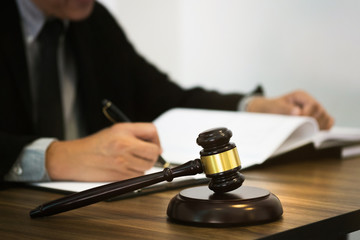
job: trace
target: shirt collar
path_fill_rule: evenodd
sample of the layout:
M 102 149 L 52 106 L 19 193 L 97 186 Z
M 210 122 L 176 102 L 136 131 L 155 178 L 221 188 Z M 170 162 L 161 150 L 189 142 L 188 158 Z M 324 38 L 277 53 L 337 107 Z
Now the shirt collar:
M 36 38 L 44 24 L 46 19 L 45 15 L 42 12 L 31 0 L 16 0 L 19 9 L 20 15 L 22 22 L 23 30 L 25 37 L 25 41 L 29 43 L 33 42 Z

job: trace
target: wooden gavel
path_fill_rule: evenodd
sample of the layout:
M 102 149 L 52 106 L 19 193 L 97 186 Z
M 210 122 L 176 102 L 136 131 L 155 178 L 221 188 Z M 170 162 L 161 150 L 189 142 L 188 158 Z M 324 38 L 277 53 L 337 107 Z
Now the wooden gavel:
M 218 128 L 208 130 L 199 134 L 196 142 L 204 148 L 200 151 L 201 159 L 196 159 L 174 168 L 164 168 L 163 171 L 126 180 L 111 183 L 76 193 L 45 203 L 30 211 L 31 218 L 43 217 L 52 215 L 82 207 L 136 190 L 148 186 L 164 181 L 171 181 L 175 178 L 183 176 L 195 175 L 204 172 L 208 178 L 212 178 L 208 187 L 216 193 L 225 193 L 236 189 L 241 186 L 244 180 L 243 175 L 239 173 L 241 166 L 240 160 L 234 143 L 229 142 L 232 136 L 232 132 L 226 128 Z

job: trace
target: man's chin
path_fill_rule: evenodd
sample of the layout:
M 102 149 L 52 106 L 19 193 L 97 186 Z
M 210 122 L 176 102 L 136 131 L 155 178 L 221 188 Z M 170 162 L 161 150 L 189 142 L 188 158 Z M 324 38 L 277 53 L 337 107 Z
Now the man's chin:
M 70 9 L 66 12 L 66 16 L 62 17 L 72 21 L 78 21 L 86 19 L 92 12 L 94 7 L 94 0 L 73 0 L 73 4 Z

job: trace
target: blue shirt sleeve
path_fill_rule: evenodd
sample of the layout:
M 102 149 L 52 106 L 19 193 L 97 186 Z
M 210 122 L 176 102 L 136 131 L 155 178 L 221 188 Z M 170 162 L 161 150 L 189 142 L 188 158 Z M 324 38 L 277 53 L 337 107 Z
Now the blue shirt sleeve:
M 48 175 L 45 165 L 45 154 L 48 147 L 52 142 L 57 139 L 51 138 L 40 138 L 31 143 L 24 148 L 20 154 L 17 160 L 14 164 L 10 171 L 5 175 L 5 181 L 20 182 L 43 181 L 50 181 L 50 177 Z

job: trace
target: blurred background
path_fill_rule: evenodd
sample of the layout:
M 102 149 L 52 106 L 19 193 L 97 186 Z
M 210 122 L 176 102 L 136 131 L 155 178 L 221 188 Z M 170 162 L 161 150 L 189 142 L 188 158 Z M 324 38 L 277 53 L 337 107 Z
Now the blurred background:
M 139 52 L 183 87 L 202 86 L 224 92 L 246 92 L 251 90 L 258 84 L 263 84 L 267 96 L 275 97 L 296 89 L 303 89 L 309 92 L 323 104 L 334 117 L 338 126 L 360 127 L 360 112 L 357 107 L 360 101 L 360 1 L 356 0 L 270 0 L 247 0 L 195 0 L 100 0 L 113 14 Z

